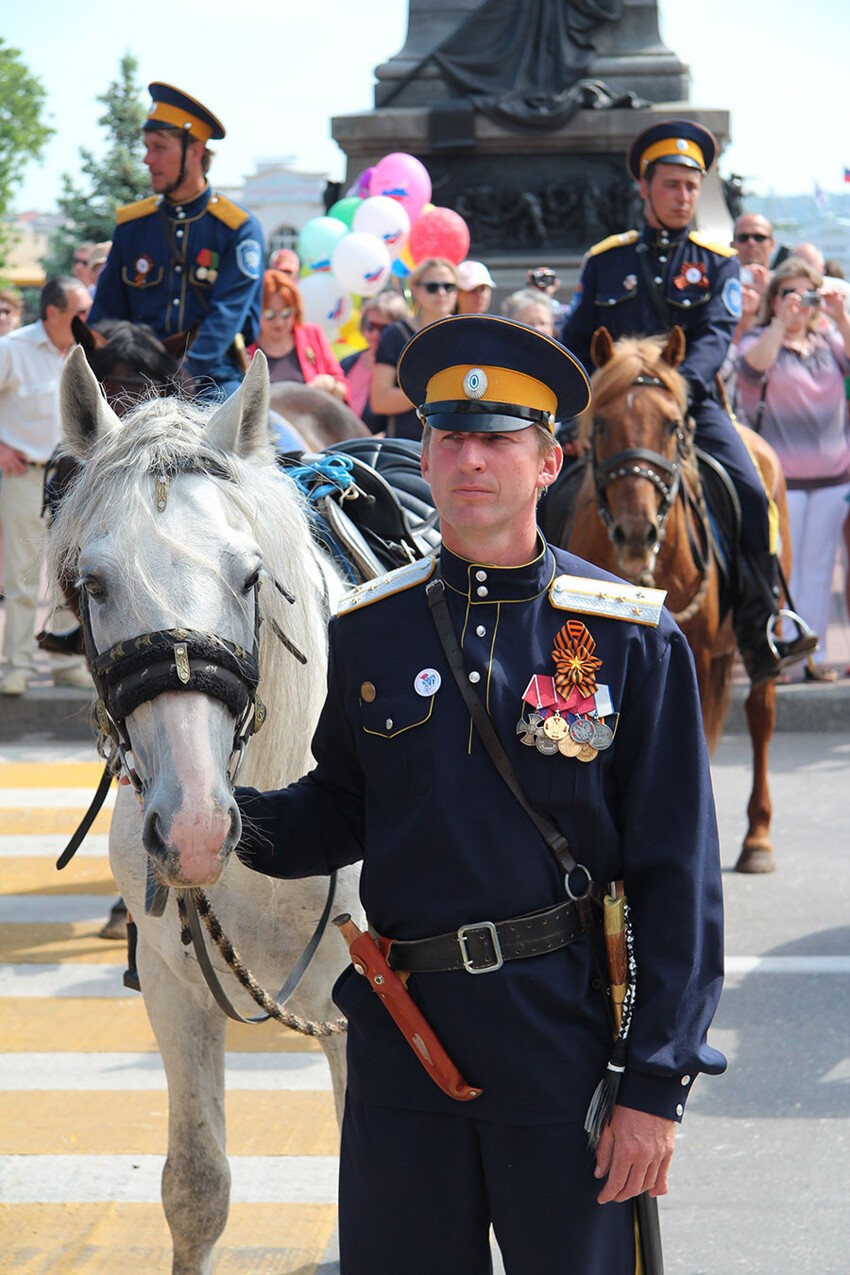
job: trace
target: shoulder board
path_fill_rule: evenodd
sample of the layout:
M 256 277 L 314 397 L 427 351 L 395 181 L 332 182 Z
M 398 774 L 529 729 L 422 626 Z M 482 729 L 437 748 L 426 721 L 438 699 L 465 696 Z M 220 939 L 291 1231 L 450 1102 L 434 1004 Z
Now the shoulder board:
M 550 602 L 557 609 L 623 620 L 652 627 L 657 627 L 666 595 L 666 591 L 619 582 L 615 583 L 568 575 L 560 575 L 554 580 L 549 593 Z
M 689 233 L 689 240 L 698 246 L 725 257 L 732 257 L 737 255 L 737 251 L 733 246 L 725 245 L 695 231 Z
M 124 224 L 149 215 L 157 210 L 161 201 L 159 196 L 155 195 L 118 207 L 115 212 L 115 220 L 118 225 Z
M 336 613 L 339 617 L 425 582 L 434 572 L 436 561 L 435 555 L 431 555 L 362 584 L 343 597 L 338 604 Z
M 231 229 L 237 229 L 249 219 L 250 213 L 240 206 L 221 194 L 213 193 L 207 207 L 207 211 L 226 225 Z
M 607 251 L 616 247 L 625 246 L 633 243 L 639 239 L 639 231 L 635 230 L 630 230 L 624 232 L 612 235 L 601 241 L 590 248 L 588 255 L 591 257 Z

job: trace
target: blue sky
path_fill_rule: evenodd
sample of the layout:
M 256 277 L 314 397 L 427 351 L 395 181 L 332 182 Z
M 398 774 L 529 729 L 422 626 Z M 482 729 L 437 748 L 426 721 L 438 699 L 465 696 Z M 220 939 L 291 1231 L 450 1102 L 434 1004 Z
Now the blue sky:
M 6 3 L 0 33 L 8 45 L 18 48 L 48 90 L 50 122 L 58 129 L 42 164 L 30 163 L 16 202 L 18 209 L 54 207 L 62 172 L 76 170 L 80 144 L 99 152 L 104 141 L 96 123 L 101 110 L 95 99 L 116 76 L 120 57 L 128 49 L 139 59 L 141 83 L 158 78 L 179 85 L 206 103 L 225 123 L 229 137 L 218 145 L 214 174 L 222 185 L 238 184 L 258 160 L 288 156 L 304 170 L 327 172 L 335 180 L 344 176 L 344 159 L 330 136 L 330 117 L 372 107 L 373 69 L 403 47 L 406 31 L 408 0 L 358 4 L 356 0 L 313 0 L 309 5 L 285 0 L 253 0 L 241 7 L 228 0 L 191 0 L 179 6 L 170 0 L 91 1 L 81 8 L 60 0 Z M 698 7 L 687 0 L 659 0 L 662 40 L 692 69 L 691 105 L 730 109 L 733 141 L 721 160 L 722 173 L 741 172 L 755 193 L 806 193 L 816 180 L 826 191 L 850 191 L 843 183 L 844 164 L 850 165 L 850 113 L 847 109 L 847 68 L 850 57 L 850 5 L 829 0 L 715 1 Z

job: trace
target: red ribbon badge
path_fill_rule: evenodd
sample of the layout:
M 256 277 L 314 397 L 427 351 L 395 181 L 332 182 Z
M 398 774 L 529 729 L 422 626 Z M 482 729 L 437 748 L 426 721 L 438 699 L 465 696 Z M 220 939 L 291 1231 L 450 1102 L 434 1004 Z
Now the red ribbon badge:
M 680 273 L 674 280 L 675 287 L 681 291 L 689 287 L 709 288 L 709 282 L 705 264 L 701 262 L 683 262 Z

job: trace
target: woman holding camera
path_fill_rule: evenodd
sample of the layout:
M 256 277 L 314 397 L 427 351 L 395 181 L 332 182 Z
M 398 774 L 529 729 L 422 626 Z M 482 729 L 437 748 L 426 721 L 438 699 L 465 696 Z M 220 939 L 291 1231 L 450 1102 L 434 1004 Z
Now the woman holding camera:
M 740 337 L 737 362 L 740 405 L 751 424 L 776 450 L 786 478 L 793 550 L 791 589 L 796 609 L 809 620 L 823 641 L 829 621 L 834 565 L 850 494 L 850 445 L 845 378 L 850 372 L 850 318 L 844 308 L 844 298 L 838 291 L 822 291 L 823 277 L 804 261 L 790 257 L 772 275 L 757 324 Z M 835 680 L 835 673 L 823 667 L 823 650 L 818 664 L 804 668 L 804 676 L 816 680 Z

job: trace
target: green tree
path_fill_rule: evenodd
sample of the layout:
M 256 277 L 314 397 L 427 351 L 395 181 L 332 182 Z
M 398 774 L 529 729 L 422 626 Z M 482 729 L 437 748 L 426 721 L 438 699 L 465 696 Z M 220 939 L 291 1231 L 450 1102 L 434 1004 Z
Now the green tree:
M 28 69 L 21 59 L 20 51 L 12 48 L 0 38 L 0 268 L 4 262 L 7 243 L 5 224 L 14 192 L 21 180 L 26 164 L 32 159 L 40 156 L 46 143 L 54 131 L 42 122 L 47 94 L 40 82 Z
M 149 192 L 149 177 L 142 161 L 143 150 L 141 129 L 146 116 L 141 85 L 137 83 L 138 61 L 127 51 L 119 63 L 119 76 L 97 100 L 105 109 L 97 124 L 106 131 L 109 140 L 105 153 L 99 158 L 89 149 L 80 147 L 80 172 L 88 181 L 88 189 L 82 189 L 68 173 L 64 174 L 62 194 L 57 202 L 64 223 L 50 238 L 47 258 L 44 263 L 48 276 L 70 271 L 75 245 L 83 241 L 101 242 L 111 238 L 115 220 L 115 208 Z

